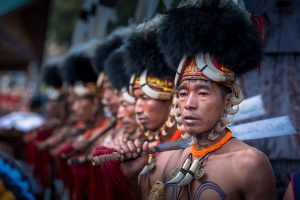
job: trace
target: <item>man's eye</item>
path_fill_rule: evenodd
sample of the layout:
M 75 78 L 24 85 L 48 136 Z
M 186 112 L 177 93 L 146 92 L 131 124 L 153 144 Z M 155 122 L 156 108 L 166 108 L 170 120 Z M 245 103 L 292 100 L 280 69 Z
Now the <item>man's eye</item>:
M 188 96 L 188 93 L 186 92 L 179 92 L 179 97 L 184 97 Z
M 203 96 L 207 96 L 209 94 L 206 92 L 199 92 L 199 95 Z

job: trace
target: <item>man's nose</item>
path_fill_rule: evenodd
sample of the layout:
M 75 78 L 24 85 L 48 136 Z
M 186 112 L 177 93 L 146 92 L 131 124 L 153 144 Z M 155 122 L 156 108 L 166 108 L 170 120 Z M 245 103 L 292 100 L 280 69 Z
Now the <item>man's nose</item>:
M 111 98 L 111 95 L 109 91 L 104 91 L 103 97 L 103 101 L 107 103 L 110 102 Z
M 186 110 L 196 110 L 198 106 L 197 103 L 197 101 L 196 94 L 192 93 L 190 93 L 189 96 L 188 96 L 184 106 Z
M 144 102 L 142 99 L 138 98 L 136 102 L 135 109 L 136 116 L 137 115 L 141 115 L 143 112 L 144 104 L 143 106 Z
M 72 105 L 72 111 L 75 112 L 77 111 L 79 106 L 77 101 L 75 101 Z
M 119 106 L 118 110 L 117 115 L 118 120 L 123 120 L 124 118 L 125 111 L 123 106 Z

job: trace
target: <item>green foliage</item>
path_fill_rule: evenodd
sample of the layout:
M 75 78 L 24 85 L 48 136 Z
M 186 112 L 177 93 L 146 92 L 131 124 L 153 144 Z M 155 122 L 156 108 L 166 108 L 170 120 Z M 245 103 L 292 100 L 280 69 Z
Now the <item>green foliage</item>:
M 52 3 L 48 31 L 48 38 L 60 46 L 68 48 L 70 45 L 71 40 L 75 22 L 79 15 L 82 6 L 83 0 L 52 0 Z M 112 31 L 112 30 L 121 25 L 128 25 L 129 22 L 133 20 L 135 14 L 135 10 L 138 2 L 138 0 L 117 0 L 116 11 L 118 18 L 117 22 L 109 25 L 108 32 Z M 158 6 L 157 12 L 162 13 L 166 10 L 161 0 Z M 172 6 L 176 7 L 181 0 L 174 0 Z
M 82 5 L 83 0 L 53 0 L 52 3 L 49 24 L 48 31 L 48 35 L 49 39 L 62 46 L 69 46 L 71 41 L 73 31 L 75 22 L 78 17 L 79 16 Z
M 112 31 L 113 30 L 119 26 L 125 26 L 129 24 L 133 19 L 135 14 L 135 10 L 137 5 L 138 0 L 119 0 L 117 3 L 116 7 L 116 11 L 118 19 L 116 23 L 112 24 L 108 27 L 108 32 Z

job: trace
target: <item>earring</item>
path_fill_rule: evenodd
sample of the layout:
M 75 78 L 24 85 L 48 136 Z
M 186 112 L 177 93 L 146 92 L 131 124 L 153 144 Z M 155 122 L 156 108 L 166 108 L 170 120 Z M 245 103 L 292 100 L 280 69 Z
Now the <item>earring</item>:
M 178 99 L 176 95 L 177 94 L 174 94 L 172 102 L 172 107 L 171 109 L 172 117 L 173 115 L 175 119 L 174 124 L 176 120 L 177 124 L 177 129 L 181 131 L 185 131 L 185 128 L 183 124 L 183 120 L 181 115 L 180 110 L 178 106 Z M 190 134 L 186 133 L 180 136 L 182 137 L 182 138 L 187 140 L 188 139 L 192 137 Z

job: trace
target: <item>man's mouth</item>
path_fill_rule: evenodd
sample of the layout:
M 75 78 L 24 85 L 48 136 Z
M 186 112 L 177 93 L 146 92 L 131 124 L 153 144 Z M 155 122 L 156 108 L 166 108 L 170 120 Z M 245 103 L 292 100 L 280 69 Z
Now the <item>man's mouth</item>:
M 143 117 L 137 117 L 137 121 L 141 124 L 143 124 L 147 122 L 147 118 Z
M 123 121 L 122 126 L 127 129 L 127 128 L 131 126 L 127 123 L 124 123 Z
M 193 124 L 200 119 L 192 116 L 184 116 L 183 119 L 186 124 Z
M 123 120 L 122 123 L 122 125 L 126 127 L 130 125 L 130 122 L 126 121 Z

